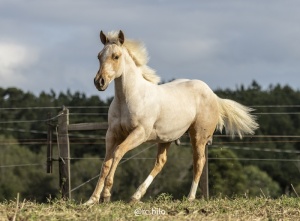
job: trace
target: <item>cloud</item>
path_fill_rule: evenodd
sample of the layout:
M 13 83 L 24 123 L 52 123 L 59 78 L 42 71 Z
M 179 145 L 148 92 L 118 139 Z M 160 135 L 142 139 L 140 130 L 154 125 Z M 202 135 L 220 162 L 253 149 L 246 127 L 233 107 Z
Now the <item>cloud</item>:
M 165 81 L 175 78 L 196 78 L 206 81 L 213 89 L 229 87 L 233 89 L 236 85 L 243 84 L 248 85 L 254 79 L 264 86 L 276 83 L 285 83 L 299 89 L 299 81 L 295 80 L 295 76 L 299 75 L 300 67 L 300 46 L 298 42 L 300 31 L 298 23 L 300 16 L 298 10 L 300 2 L 292 0 L 287 3 L 282 1 L 263 2 L 258 0 L 248 1 L 193 1 L 185 2 L 177 0 L 171 1 L 156 0 L 152 1 L 140 0 L 129 1 L 67 0 L 40 1 L 34 0 L 25 2 L 20 0 L 9 1 L 5 0 L 0 2 L 0 25 L 1 33 L 0 42 L 1 46 L 0 55 L 0 76 L 2 86 L 11 85 L 38 93 L 42 90 L 79 90 L 88 94 L 98 94 L 93 85 L 92 81 L 98 68 L 97 54 L 102 48 L 99 38 L 99 30 L 108 31 L 122 29 L 126 37 L 141 40 L 145 43 L 150 55 L 150 64 Z M 113 96 L 113 88 L 108 91 L 100 94 L 104 96 Z
M 37 57 L 35 51 L 31 50 L 25 46 L 11 43 L 0 42 L 0 81 L 2 86 L 8 86 L 21 85 L 27 81 L 25 77 L 22 72 L 28 68 L 36 62 Z

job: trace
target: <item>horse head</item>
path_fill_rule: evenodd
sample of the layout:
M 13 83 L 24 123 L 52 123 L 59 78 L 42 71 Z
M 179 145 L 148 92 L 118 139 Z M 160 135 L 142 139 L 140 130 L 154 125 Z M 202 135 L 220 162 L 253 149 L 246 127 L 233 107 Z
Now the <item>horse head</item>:
M 120 68 L 122 63 L 122 46 L 125 40 L 124 33 L 120 30 L 118 34 L 114 35 L 111 35 L 114 37 L 107 37 L 101 30 L 100 34 L 100 39 L 104 46 L 104 48 L 100 51 L 98 55 L 98 59 L 100 64 L 100 66 L 95 78 L 94 79 L 94 83 L 96 87 L 99 91 L 104 91 L 113 80 L 121 76 L 122 68 Z

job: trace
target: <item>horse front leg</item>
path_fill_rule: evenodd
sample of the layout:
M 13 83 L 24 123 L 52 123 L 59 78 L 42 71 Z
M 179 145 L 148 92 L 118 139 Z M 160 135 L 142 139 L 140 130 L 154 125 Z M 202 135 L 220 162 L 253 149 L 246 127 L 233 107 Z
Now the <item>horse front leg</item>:
M 154 179 L 161 171 L 167 160 L 167 152 L 170 146 L 171 142 L 167 143 L 159 143 L 158 145 L 158 149 L 156 161 L 154 166 L 148 177 L 146 179 L 138 188 L 131 198 L 131 202 L 135 202 L 140 200 L 146 192 L 148 188 Z
M 112 161 L 113 153 L 117 145 L 120 143 L 113 134 L 110 130 L 108 130 L 106 136 L 106 150 L 104 162 L 103 162 L 99 178 L 97 184 L 93 193 L 89 200 L 84 204 L 87 205 L 91 205 L 99 202 L 100 196 L 102 192 L 104 187 L 104 183 L 107 176 L 110 170 L 112 163 Z
M 113 185 L 113 181 L 115 172 L 118 165 L 123 156 L 130 150 L 133 149 L 141 144 L 146 141 L 146 136 L 145 131 L 143 127 L 138 127 L 133 130 L 123 142 L 115 148 L 115 150 L 113 154 L 113 159 L 111 167 L 109 173 L 106 178 L 105 182 L 104 186 L 105 185 L 104 189 L 105 189 L 103 197 L 104 197 L 104 201 L 109 201 L 111 194 L 111 189 Z

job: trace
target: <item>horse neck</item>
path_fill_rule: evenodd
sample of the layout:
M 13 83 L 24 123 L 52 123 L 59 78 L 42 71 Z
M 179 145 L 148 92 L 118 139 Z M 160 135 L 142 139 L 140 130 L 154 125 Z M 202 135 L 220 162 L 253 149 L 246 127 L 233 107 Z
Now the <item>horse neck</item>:
M 118 78 L 114 80 L 115 86 L 115 98 L 121 101 L 122 102 L 126 102 L 129 97 L 131 99 L 135 97 L 138 98 L 140 95 L 140 93 L 144 86 L 148 83 L 143 77 L 139 70 L 131 59 L 125 57 L 126 61 L 125 62 L 122 75 Z

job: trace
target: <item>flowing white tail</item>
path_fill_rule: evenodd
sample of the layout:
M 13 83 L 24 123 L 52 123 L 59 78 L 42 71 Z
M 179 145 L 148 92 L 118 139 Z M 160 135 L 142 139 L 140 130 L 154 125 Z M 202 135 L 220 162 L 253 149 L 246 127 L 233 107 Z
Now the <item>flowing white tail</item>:
M 256 130 L 259 126 L 256 122 L 256 117 L 250 114 L 250 112 L 254 110 L 253 109 L 240 104 L 232 100 L 218 98 L 219 111 L 220 113 L 217 128 L 221 133 L 224 126 L 225 128 L 226 134 L 230 135 L 233 137 L 237 134 L 241 138 L 242 138 L 244 134 L 250 134 L 250 135 L 254 134 L 254 130 Z

